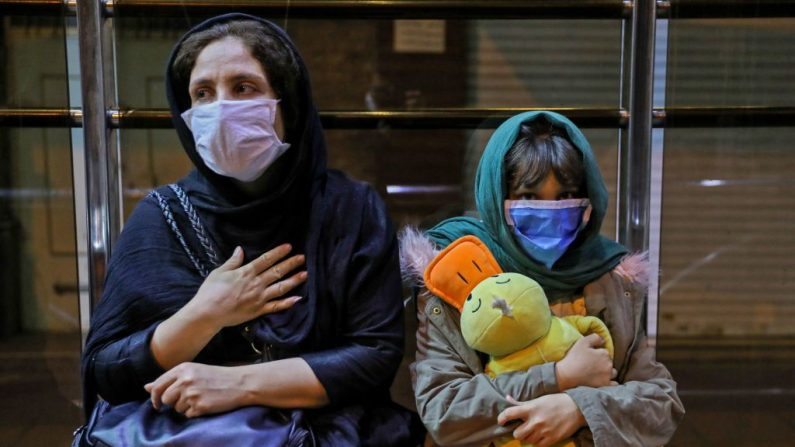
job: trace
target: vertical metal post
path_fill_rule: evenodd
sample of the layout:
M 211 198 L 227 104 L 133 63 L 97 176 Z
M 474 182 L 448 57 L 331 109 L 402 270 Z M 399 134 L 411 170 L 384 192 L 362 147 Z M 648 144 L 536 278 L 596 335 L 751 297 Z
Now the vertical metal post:
M 622 96 L 622 102 L 629 112 L 628 130 L 622 135 L 619 151 L 618 222 L 618 240 L 632 251 L 647 251 L 649 246 L 649 239 L 652 107 L 656 5 L 655 0 L 635 0 L 632 14 L 630 60 L 624 66 L 630 70 L 623 76 L 629 75 L 628 95 Z
M 113 191 L 119 189 L 110 187 L 119 182 L 110 177 L 117 174 L 117 170 L 109 165 L 109 128 L 106 112 L 105 79 L 103 67 L 103 6 L 100 0 L 86 0 L 77 2 L 77 19 L 79 44 L 84 141 L 85 146 L 86 206 L 88 229 L 89 293 L 92 310 L 100 298 L 106 267 L 110 256 L 111 230 L 116 219 L 114 211 L 119 207 L 113 201 Z
M 0 337 L 12 335 L 18 332 L 21 326 L 20 305 L 22 298 L 20 280 L 19 262 L 13 261 L 21 258 L 20 242 L 21 226 L 19 221 L 14 212 L 12 195 L 4 197 L 0 196 L 0 256 L 3 260 L 3 267 L 0 271 Z M 15 186 L 13 179 L 13 157 L 10 145 L 9 128 L 0 128 L 0 189 L 11 191 Z M 0 21 L 0 67 L 7 67 L 6 21 Z M 7 105 L 7 70 L 3 69 L 0 73 L 0 104 Z

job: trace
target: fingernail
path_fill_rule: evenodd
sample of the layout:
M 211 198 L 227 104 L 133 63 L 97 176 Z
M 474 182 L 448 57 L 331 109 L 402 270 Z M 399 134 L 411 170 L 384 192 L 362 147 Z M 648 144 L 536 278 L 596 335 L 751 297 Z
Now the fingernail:
M 242 250 L 240 246 L 237 246 L 234 251 L 233 256 L 238 256 Z
M 300 296 L 294 296 L 293 298 L 292 296 L 292 301 L 295 302 L 299 301 L 304 297 Z

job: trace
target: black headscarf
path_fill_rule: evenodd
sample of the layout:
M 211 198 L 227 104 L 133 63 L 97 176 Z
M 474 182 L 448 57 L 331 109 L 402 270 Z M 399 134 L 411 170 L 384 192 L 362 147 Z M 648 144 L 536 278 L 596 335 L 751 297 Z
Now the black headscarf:
M 174 125 L 183 146 L 196 167 L 196 171 L 178 183 L 185 189 L 210 230 L 223 256 L 229 257 L 237 244 L 244 249 L 246 262 L 283 243 L 291 243 L 296 253 L 305 253 L 309 278 L 304 290 L 297 291 L 306 298 L 295 304 L 292 311 L 268 315 L 257 320 L 254 324 L 257 334 L 267 343 L 283 347 L 295 347 L 305 339 L 314 322 L 314 310 L 320 278 L 317 253 L 324 203 L 320 200 L 326 183 L 326 148 L 320 121 L 312 99 L 309 77 L 304 63 L 289 37 L 282 29 L 268 21 L 250 15 L 234 13 L 212 18 L 194 27 L 175 45 L 168 63 L 166 89 Z M 298 123 L 299 128 L 290 130 L 288 136 L 291 147 L 282 157 L 288 157 L 287 166 L 278 166 L 287 173 L 282 176 L 283 182 L 273 191 L 252 199 L 247 199 L 229 177 L 220 175 L 208 168 L 196 150 L 193 135 L 180 115 L 192 106 L 187 81 L 178 79 L 171 70 L 182 43 L 190 36 L 220 23 L 250 19 L 263 24 L 288 51 L 298 69 L 296 98 L 278 98 L 283 103 L 292 102 L 299 115 L 290 121 Z

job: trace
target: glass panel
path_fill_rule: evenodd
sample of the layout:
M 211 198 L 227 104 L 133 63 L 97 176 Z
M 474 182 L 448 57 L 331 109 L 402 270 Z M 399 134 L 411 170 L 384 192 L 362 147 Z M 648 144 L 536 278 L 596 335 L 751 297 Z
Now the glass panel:
M 795 372 L 795 330 L 791 320 L 795 312 L 795 271 L 792 260 L 795 243 L 792 223 L 795 219 L 795 154 L 791 149 L 795 128 L 762 129 L 666 129 L 662 218 L 660 300 L 658 358 L 670 368 L 677 381 L 688 414 L 672 445 L 746 445 L 787 443 L 794 433 L 791 427 L 779 422 L 794 418 L 792 377 Z
M 570 20 L 444 20 L 428 21 L 279 19 L 274 22 L 284 25 L 302 53 L 312 78 L 314 96 L 320 110 L 411 109 L 427 107 L 616 107 L 619 102 L 621 22 L 617 20 L 574 21 Z M 173 44 L 190 25 L 184 18 L 157 18 L 119 17 L 115 23 L 119 101 L 122 106 L 165 108 L 167 104 L 162 90 L 164 66 Z
M 9 444 L 21 446 L 68 445 L 72 432 L 81 422 L 79 371 L 80 337 L 78 310 L 78 284 L 72 180 L 70 133 L 68 129 L 52 129 L 0 127 L 0 255 L 3 267 L 0 271 L 0 400 L 0 439 Z M 62 17 L 14 17 L 0 17 L 0 108 L 30 107 L 64 108 L 68 106 L 64 26 Z
M 306 60 L 313 82 L 313 93 L 320 110 L 410 109 L 424 107 L 614 107 L 619 103 L 620 21 L 548 21 L 493 20 L 406 22 L 387 20 L 288 20 L 287 28 Z M 430 223 L 472 207 L 471 182 L 478 157 L 491 131 L 396 131 L 381 129 L 374 131 L 327 131 L 330 163 L 368 181 L 385 194 L 396 220 Z M 118 94 L 121 107 L 144 108 L 166 108 L 163 68 L 174 43 L 189 26 L 184 18 L 156 18 L 121 17 L 115 19 Z M 122 182 L 125 189 L 125 216 L 148 188 L 180 177 L 191 167 L 172 131 L 122 130 L 121 134 Z M 614 197 L 617 139 L 614 131 L 594 131 L 594 146 L 605 168 L 605 176 Z M 612 238 L 615 234 L 614 212 L 612 208 L 602 229 Z M 544 64 L 529 63 L 535 60 L 545 60 Z
M 617 108 L 619 104 L 621 51 L 621 20 L 478 20 L 471 22 L 468 35 L 468 105 L 478 107 L 594 107 Z
M 736 129 L 666 129 L 665 136 L 662 213 L 660 297 L 658 357 L 672 370 L 688 413 L 671 445 L 743 445 L 787 443 L 795 433 L 790 425 L 775 422 L 794 418 L 791 377 L 795 371 L 795 332 L 789 318 L 795 309 L 795 299 L 787 289 L 795 285 L 795 272 L 789 259 L 795 242 L 792 231 L 795 156 L 790 149 L 794 128 Z M 795 102 L 795 87 L 790 80 L 795 66 L 790 55 L 795 39 L 795 19 L 760 19 L 669 20 L 666 106 L 792 106 Z
M 787 315 L 787 309 L 795 310 L 795 302 L 789 289 L 795 285 L 795 269 L 787 268 L 787 260 L 795 248 L 795 232 L 791 231 L 795 212 L 795 155 L 789 146 L 795 134 L 795 128 L 769 129 L 666 130 L 665 166 L 664 235 L 661 255 L 665 258 L 661 288 L 668 310 L 661 313 L 660 330 L 666 334 L 735 337 L 785 335 L 795 335 L 795 329 Z
M 792 106 L 795 102 L 795 85 L 792 81 L 792 75 L 795 70 L 795 58 L 791 57 L 795 42 L 795 19 L 683 19 L 669 21 L 668 86 L 666 94 L 668 107 L 706 106 Z
M 115 131 L 120 133 L 120 142 L 122 149 L 122 166 L 121 179 L 122 183 L 124 219 L 128 217 L 138 202 L 148 194 L 150 190 L 157 186 L 171 183 L 186 175 L 193 166 L 183 149 L 174 129 L 141 129 L 131 130 L 125 129 Z
M 780 423 L 795 419 L 792 378 L 795 374 L 795 327 L 791 323 L 795 308 L 795 271 L 791 257 L 795 244 L 792 222 L 795 217 L 795 152 L 791 151 L 795 128 L 757 128 L 665 129 L 663 178 L 658 357 L 672 370 L 688 413 L 670 445 L 731 445 L 788 444 L 795 433 L 792 424 Z M 795 19 L 678 19 L 669 20 L 666 106 L 795 106 L 795 84 L 791 81 L 795 63 L 791 56 L 795 38 Z

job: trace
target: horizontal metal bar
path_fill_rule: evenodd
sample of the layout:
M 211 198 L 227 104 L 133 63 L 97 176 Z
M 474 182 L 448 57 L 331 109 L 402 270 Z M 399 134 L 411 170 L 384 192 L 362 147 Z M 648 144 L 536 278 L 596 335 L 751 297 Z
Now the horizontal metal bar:
M 716 350 L 734 352 L 741 350 L 758 350 L 785 349 L 795 352 L 795 336 L 779 335 L 714 336 L 704 335 L 690 337 L 686 336 L 660 335 L 658 339 L 657 350 L 686 351 L 702 351 Z
M 65 11 L 66 3 L 62 0 L 0 0 L 0 15 L 14 15 L 37 16 L 62 15 Z M 75 11 L 71 11 L 71 15 L 75 15 Z
M 669 1 L 657 2 L 659 18 L 679 19 L 694 18 L 754 18 L 795 17 L 795 1 L 791 0 L 671 0 Z
M 90 289 L 87 285 L 83 286 L 79 286 L 75 283 L 70 283 L 56 282 L 53 286 L 53 290 L 57 295 L 74 294 L 80 292 L 86 292 L 90 290 Z
M 428 129 L 441 128 L 456 129 L 495 128 L 510 117 L 527 110 L 553 110 L 566 115 L 577 124 L 586 128 L 613 128 L 625 126 L 627 116 L 623 111 L 616 109 L 585 109 L 563 108 L 550 109 L 532 108 L 494 108 L 490 109 L 432 109 L 405 111 L 335 111 L 319 112 L 325 129 L 360 129 L 388 127 L 398 129 Z
M 225 0 L 189 0 L 175 1 L 153 0 L 116 0 L 105 2 L 105 14 L 123 16 L 185 16 L 198 17 L 232 11 L 246 12 L 265 16 L 319 19 L 395 19 L 399 18 L 474 19 L 548 19 L 552 18 L 595 19 L 621 18 L 630 15 L 633 1 L 627 0 Z M 65 5 L 67 13 L 74 14 L 76 0 L 0 0 L 0 14 L 61 14 Z
M 494 128 L 510 116 L 526 110 L 554 110 L 567 116 L 580 126 L 587 128 L 625 128 L 629 117 L 628 113 L 621 109 L 542 108 L 506 108 L 450 109 L 439 108 L 418 110 L 350 111 L 329 110 L 319 112 L 325 129 L 374 129 L 386 126 L 396 129 L 463 129 Z M 652 125 L 656 128 L 735 127 L 795 127 L 795 107 L 679 107 L 681 108 L 654 109 Z M 0 109 L 0 127 L 82 127 L 81 109 L 28 108 L 24 109 Z M 110 128 L 139 129 L 163 129 L 172 128 L 170 113 L 165 109 L 114 109 L 107 112 Z
M 46 108 L 17 108 L 15 109 L 0 109 L 0 127 L 59 127 L 74 128 L 82 126 L 82 110 L 78 109 Z
M 746 107 L 683 107 L 660 109 L 655 109 L 653 113 L 653 127 L 660 128 L 693 128 L 704 127 L 709 128 L 732 127 L 795 127 L 795 107 L 763 107 L 750 106 Z
M 440 128 L 455 129 L 495 128 L 510 116 L 533 108 L 503 108 L 469 109 L 437 108 L 417 110 L 348 111 L 332 110 L 319 112 L 321 120 L 325 129 L 374 129 L 386 126 L 395 129 L 436 129 Z M 111 112 L 111 127 L 124 128 L 172 128 L 170 114 L 164 109 L 137 109 Z M 623 111 L 615 109 L 589 109 L 559 108 L 538 110 L 554 110 L 566 115 L 579 125 L 588 128 L 613 128 L 625 126 L 627 117 Z
M 409 18 L 465 19 L 604 19 L 629 17 L 634 4 L 632 0 L 380 0 L 197 0 L 174 1 L 153 0 L 118 0 L 105 2 L 105 15 L 138 16 L 186 16 L 200 17 L 231 11 L 247 12 L 272 17 L 280 17 L 288 15 L 292 18 L 332 19 L 386 19 Z M 795 0 L 657 0 L 657 18 L 685 19 L 690 18 L 754 18 L 795 17 Z M 75 15 L 77 0 L 0 0 L 0 15 Z
M 320 116 L 325 129 L 374 129 L 386 126 L 396 129 L 422 129 L 451 128 L 456 129 L 495 128 L 506 119 L 518 113 L 531 109 L 521 108 L 460 109 L 441 109 L 365 111 L 321 111 Z M 137 109 L 111 112 L 111 127 L 124 128 L 172 128 L 170 115 L 167 110 L 144 109 Z M 587 109 L 561 108 L 554 110 L 564 114 L 583 127 L 608 128 L 620 127 L 626 124 L 626 116 L 622 111 L 613 109 Z
M 631 9 L 631 3 L 620 0 L 405 0 L 297 0 L 290 1 L 248 0 L 215 1 L 211 0 L 188 0 L 177 2 L 157 0 L 118 0 L 113 4 L 114 14 L 125 15 L 184 15 L 187 10 L 196 15 L 210 15 L 233 10 L 280 17 L 288 13 L 291 18 L 311 18 L 315 19 L 342 18 L 394 19 L 399 18 L 471 19 L 568 18 L 592 19 L 597 18 L 623 18 Z

